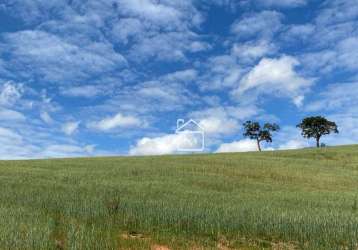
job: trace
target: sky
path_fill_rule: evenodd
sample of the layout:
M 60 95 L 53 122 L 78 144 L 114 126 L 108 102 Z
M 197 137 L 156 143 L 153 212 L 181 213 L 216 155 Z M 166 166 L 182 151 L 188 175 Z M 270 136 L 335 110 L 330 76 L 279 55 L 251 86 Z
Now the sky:
M 315 141 L 302 138 L 296 126 L 304 116 L 321 115 L 337 123 L 340 133 L 322 138 L 326 145 L 358 144 L 358 0 L 194 0 L 0 0 L 0 159 L 18 159 L 113 155 L 155 155 L 176 153 L 176 143 L 181 137 L 175 133 L 177 119 L 194 119 L 205 131 L 205 152 L 234 152 L 256 150 L 256 143 L 243 137 L 242 124 L 247 120 L 278 123 L 281 127 L 280 132 L 274 135 L 274 143 L 262 145 L 264 149 L 292 149 L 313 146 Z

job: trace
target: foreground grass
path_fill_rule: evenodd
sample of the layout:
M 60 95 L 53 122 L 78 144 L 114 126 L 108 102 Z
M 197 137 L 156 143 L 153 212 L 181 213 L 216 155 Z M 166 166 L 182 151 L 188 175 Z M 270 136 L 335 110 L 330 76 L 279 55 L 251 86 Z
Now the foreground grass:
M 271 249 L 356 249 L 358 240 L 358 146 L 349 146 L 319 150 L 311 149 L 297 151 L 231 154 L 126 158 L 108 158 L 20 161 L 0 161 L 0 249 Z

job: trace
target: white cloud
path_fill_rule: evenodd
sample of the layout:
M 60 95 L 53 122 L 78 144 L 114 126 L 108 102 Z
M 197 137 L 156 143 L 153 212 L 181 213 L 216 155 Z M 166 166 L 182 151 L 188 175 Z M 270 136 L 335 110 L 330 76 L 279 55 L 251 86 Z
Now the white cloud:
M 295 67 L 299 65 L 299 62 L 294 58 L 290 56 L 282 56 L 281 58 L 273 59 L 264 58 L 242 79 L 239 86 L 235 92 L 235 94 L 239 96 L 248 91 L 253 89 L 260 93 L 275 93 L 281 96 L 286 96 L 292 98 L 296 106 L 301 106 L 304 96 L 304 94 L 315 81 L 313 79 L 305 78 L 301 76 L 295 71 Z
M 16 159 L 33 159 L 37 158 L 40 159 L 50 157 L 68 157 L 87 156 L 95 154 L 95 147 L 92 145 L 81 145 L 72 140 L 68 140 L 62 136 L 58 136 L 47 129 L 40 127 L 35 127 L 29 124 L 18 124 L 12 128 L 0 127 L 0 159 L 5 159 L 9 160 Z
M 122 17 L 118 21 L 113 23 L 111 34 L 114 40 L 122 44 L 129 45 L 128 59 L 136 62 L 149 60 L 177 61 L 186 60 L 186 53 L 194 53 L 206 50 L 210 48 L 208 44 L 202 41 L 201 37 L 194 32 L 193 28 L 199 26 L 203 19 L 201 14 L 195 7 L 193 1 L 168 1 L 136 0 L 131 1 L 121 0 L 117 0 L 118 10 Z
M 256 59 L 261 58 L 266 55 L 270 55 L 276 53 L 277 50 L 274 44 L 270 43 L 266 41 L 263 40 L 255 43 L 235 44 L 232 49 L 232 54 L 236 56 L 237 57 L 239 61 L 247 62 L 251 62 L 251 61 Z
M 62 131 L 67 135 L 71 135 L 77 131 L 79 127 L 80 123 L 81 122 L 69 122 L 65 123 L 62 127 Z
M 255 2 L 257 1 L 259 5 L 261 5 L 267 7 L 288 7 L 292 8 L 306 5 L 307 4 L 307 0 L 258 0 L 254 0 Z
M 358 8 L 356 0 L 333 0 L 329 1 L 325 1 L 324 7 L 319 14 L 316 20 L 316 22 L 320 25 L 325 26 L 331 24 L 335 24 L 345 22 L 352 20 L 356 20 L 358 16 Z
M 10 33 L 4 35 L 4 39 L 8 46 L 8 52 L 11 56 L 14 62 L 13 66 L 18 70 L 17 74 L 27 76 L 30 74 L 39 75 L 46 80 L 58 83 L 67 83 L 76 79 L 90 79 L 93 74 L 107 74 L 114 70 L 122 68 L 126 65 L 126 61 L 123 56 L 115 52 L 112 45 L 107 43 L 93 42 L 89 44 L 76 44 L 68 41 L 58 36 L 47 32 L 35 30 Z M 31 71 L 23 65 L 31 65 Z M 20 70 L 26 68 L 25 72 Z
M 307 147 L 310 145 L 307 142 L 307 140 L 301 139 L 293 139 L 279 146 L 280 151 L 281 150 L 298 149 Z
M 118 128 L 122 128 L 139 127 L 143 125 L 143 122 L 138 118 L 134 116 L 126 116 L 119 113 L 112 117 L 108 117 L 101 120 L 97 122 L 93 122 L 89 124 L 89 127 L 95 129 L 103 131 L 109 131 Z
M 305 36 L 309 35 L 306 41 L 309 43 L 305 46 L 309 52 L 301 56 L 301 60 L 307 71 L 311 71 L 314 74 L 324 74 L 329 75 L 346 72 L 354 72 L 358 69 L 357 64 L 358 50 L 356 45 L 358 41 L 357 34 L 357 30 L 358 26 L 356 21 L 358 16 L 358 8 L 356 0 L 334 0 L 330 1 L 325 1 L 319 10 L 316 17 L 307 25 L 311 31 L 306 34 L 302 33 L 298 36 Z
M 165 5 L 161 3 L 150 1 L 152 0 L 133 0 L 129 1 L 125 0 L 119 0 L 119 4 L 122 12 L 123 12 L 129 15 L 139 16 L 140 17 L 150 21 L 160 23 L 160 24 L 167 23 L 178 22 L 181 17 L 181 12 L 171 6 Z
M 232 10 L 237 10 L 239 6 L 240 7 L 269 8 L 290 8 L 301 7 L 307 4 L 308 0 L 240 0 L 242 1 L 234 0 L 206 0 L 205 3 L 209 2 L 211 3 L 218 4 L 216 5 L 227 7 Z
M 354 37 L 350 37 L 339 42 L 337 46 L 338 54 L 337 63 L 343 65 L 348 68 L 353 70 L 357 70 L 358 68 L 358 46 L 357 48 L 358 40 L 358 36 Z
M 136 93 L 145 98 L 152 99 L 158 99 L 164 102 L 167 102 L 178 103 L 182 97 L 179 93 L 176 92 L 176 88 L 171 88 L 166 86 L 162 86 L 160 82 L 147 82 L 141 86 Z
M 262 12 L 251 14 L 246 14 L 241 18 L 239 19 L 232 25 L 231 30 L 238 38 L 247 38 L 255 36 L 261 36 L 269 38 L 274 34 L 281 29 L 282 25 L 281 21 L 283 17 L 281 13 L 274 11 L 262 11 Z
M 12 105 L 16 102 L 22 97 L 23 93 L 23 86 L 21 85 L 17 85 L 11 82 L 5 82 L 0 88 L 0 105 Z
M 256 115 L 259 111 L 257 107 L 251 106 L 244 107 L 222 106 L 224 107 L 210 108 L 208 109 L 195 111 L 190 113 L 189 116 L 199 122 L 199 124 L 204 130 L 209 139 L 212 137 L 219 137 L 227 135 L 232 135 L 238 132 L 241 126 L 241 122 L 249 117 Z
M 337 126 L 338 126 L 339 134 L 332 134 L 328 136 L 322 138 L 321 141 L 327 145 L 332 146 L 332 145 L 353 144 L 357 144 L 358 138 L 358 126 L 357 128 L 358 120 L 358 111 L 356 108 L 355 112 L 349 111 L 343 111 L 331 114 L 327 116 L 327 119 L 336 122 Z
M 44 1 L 22 0 L 14 0 L 9 4 L 4 4 L 5 11 L 10 14 L 19 18 L 22 18 L 27 24 L 31 24 L 38 23 L 45 20 L 49 19 L 51 17 L 50 10 L 55 11 L 62 11 L 68 9 L 69 7 L 66 2 L 60 1 Z M 31 13 L 31 15 L 28 14 Z
M 24 137 L 14 130 L 8 128 L 0 127 L 0 159 L 16 159 L 33 158 L 34 156 L 34 152 L 38 149 L 34 146 L 26 143 Z
M 52 124 L 54 121 L 48 112 L 44 111 L 42 111 L 41 113 L 40 111 L 40 116 L 41 120 L 48 124 Z
M 315 97 L 313 101 L 309 103 L 305 106 L 305 110 L 309 112 L 319 112 L 330 120 L 335 122 L 338 125 L 339 135 L 331 135 L 327 137 L 324 137 L 322 142 L 328 143 L 328 145 L 349 144 L 355 144 L 358 140 L 358 130 L 357 126 L 358 122 L 358 82 L 348 82 L 344 83 L 340 83 L 330 84 Z
M 87 85 L 83 86 L 79 86 L 63 87 L 61 90 L 61 94 L 65 96 L 74 97 L 82 97 L 89 98 L 100 95 L 103 91 L 102 91 L 100 86 L 92 85 Z
M 198 121 L 200 126 L 204 129 L 205 133 L 209 136 L 218 136 L 235 134 L 239 130 L 240 126 L 237 118 L 234 113 L 235 108 L 231 107 L 220 107 L 216 108 L 211 108 L 204 110 L 196 111 L 191 113 L 190 116 L 191 117 Z
M 174 32 L 160 33 L 155 33 L 154 35 L 146 37 L 141 37 L 141 39 L 131 47 L 129 56 L 132 60 L 139 61 L 148 59 L 153 58 L 157 60 L 166 61 L 183 61 L 188 58 L 186 58 L 186 53 L 195 53 L 207 49 L 206 43 L 198 41 L 200 37 L 194 33 L 190 32 L 178 32 Z M 197 46 L 200 44 L 202 46 Z
M 249 0 L 245 1 L 225 0 L 210 0 L 220 5 L 243 6 L 239 11 L 231 14 L 243 14 L 232 26 L 232 33 L 228 36 L 215 35 L 215 30 L 206 35 L 206 27 L 202 26 L 204 15 L 209 14 L 209 1 L 173 0 L 88 0 L 79 5 L 77 1 L 50 1 L 12 0 L 4 11 L 36 29 L 3 34 L 0 44 L 0 52 L 3 56 L 0 60 L 0 71 L 4 79 L 26 79 L 26 94 L 15 84 L 11 83 L 16 90 L 9 88 L 0 95 L 0 121 L 15 133 L 19 133 L 26 143 L 8 147 L 6 153 L 14 152 L 22 147 L 27 150 L 27 155 L 37 155 L 46 148 L 52 152 L 86 152 L 83 147 L 61 133 L 72 134 L 79 128 L 77 123 L 64 123 L 70 117 L 77 120 L 89 119 L 88 127 L 103 131 L 111 131 L 135 126 L 142 136 L 143 121 L 135 116 L 140 115 L 151 121 L 166 122 L 179 114 L 188 118 L 190 110 L 198 110 L 195 116 L 216 144 L 238 134 L 242 120 L 252 116 L 261 119 L 265 114 L 255 106 L 266 102 L 256 98 L 275 95 L 289 97 L 296 106 L 302 105 L 313 81 L 300 73 L 318 67 L 331 72 L 336 69 L 355 72 L 358 66 L 356 48 L 357 41 L 356 0 L 339 0 L 325 1 L 315 12 L 320 16 L 309 24 L 308 16 L 305 24 L 291 25 L 291 18 L 284 19 L 284 15 L 276 11 L 246 12 L 245 6 L 255 7 L 251 10 L 293 7 L 303 6 L 307 0 Z M 352 124 L 357 120 L 348 120 L 349 114 L 355 114 L 354 89 L 350 89 L 351 95 L 338 88 L 331 88 L 337 95 L 331 97 L 321 95 L 315 103 L 311 103 L 312 110 L 323 110 L 332 113 L 347 110 L 339 120 Z M 263 57 L 273 57 L 278 53 L 289 51 L 298 56 L 304 70 L 300 72 L 294 57 L 266 58 L 257 63 Z M 48 88 L 50 99 L 46 96 L 43 101 L 27 100 L 30 106 L 21 99 L 40 94 L 40 88 Z M 284 137 L 275 147 L 295 147 L 301 144 L 293 137 L 286 142 Z M 75 104 L 69 110 L 68 99 L 58 95 L 89 98 L 106 95 L 106 98 L 72 100 Z M 316 52 L 311 61 L 299 57 L 304 51 Z M 253 107 L 235 109 L 232 102 Z M 238 95 L 233 101 L 228 94 L 234 89 Z M 150 138 L 144 145 L 163 141 Z M 282 31 L 287 31 L 277 40 L 272 39 Z M 30 124 L 22 127 L 23 122 L 6 122 L 25 120 Z M 348 128 L 355 137 L 355 129 L 351 124 Z M 215 56 L 220 50 L 225 50 L 224 56 Z M 167 74 L 172 68 L 184 70 Z M 38 111 L 45 124 L 38 122 Z M 164 68 L 157 60 L 167 61 Z M 68 146 L 50 148 L 51 144 Z M 27 91 L 35 83 L 34 91 Z M 203 52 L 194 57 L 192 53 Z
M 210 116 L 212 117 L 205 118 L 201 120 L 200 119 L 199 125 L 203 128 L 206 133 L 211 134 L 232 134 L 236 132 L 238 130 L 239 126 L 238 122 L 235 120 L 230 118 L 224 119 L 222 119 L 218 117 Z
M 337 53 L 333 50 L 320 50 L 322 51 L 304 54 L 301 56 L 301 60 L 303 65 L 307 65 L 306 69 L 314 72 L 317 73 L 317 71 L 324 73 L 328 73 L 332 71 L 337 66 L 335 62 L 337 58 Z
M 258 151 L 258 147 L 256 141 L 248 139 L 243 139 L 243 140 L 231 142 L 232 143 L 225 143 L 220 145 L 216 152 L 216 153 L 233 152 L 241 152 Z
M 26 117 L 21 113 L 14 110 L 7 109 L 1 108 L 0 109 L 0 120 L 13 121 L 22 121 L 26 120 Z
M 239 135 L 241 130 L 242 124 L 246 119 L 257 116 L 261 111 L 259 108 L 254 105 L 248 106 L 220 106 L 219 103 L 216 107 L 199 110 L 190 113 L 186 116 L 196 120 L 203 129 L 205 133 L 205 139 L 207 148 L 212 148 L 221 143 L 222 143 L 222 140 L 231 138 L 234 135 Z
M 19 134 L 11 130 L 6 128 L 0 127 L 0 137 L 3 142 L 7 140 L 8 140 L 8 142 L 14 141 L 12 142 L 22 142 L 23 139 L 22 138 Z M 5 145 L 8 143 L 5 143 L 1 145 Z
M 209 58 L 207 62 L 203 66 L 203 70 L 207 73 L 199 79 L 199 86 L 202 91 L 215 90 L 222 90 L 225 88 L 232 88 L 239 81 L 243 74 L 243 70 L 240 64 L 238 63 L 236 58 L 232 55 L 223 55 L 219 56 L 214 56 Z
M 114 24 L 114 26 L 112 30 L 112 34 L 114 37 L 116 41 L 126 44 L 128 43 L 129 39 L 134 38 L 139 36 L 145 32 L 145 28 L 142 22 L 139 20 L 135 18 L 123 18 L 118 21 L 118 22 Z
M 76 145 L 66 144 L 53 144 L 55 145 L 51 145 L 47 146 L 41 154 L 41 158 L 52 158 L 71 157 L 88 156 L 92 155 L 93 152 L 95 148 L 93 145 L 80 146 Z
M 203 18 L 201 14 L 195 7 L 193 1 L 169 0 L 165 0 L 159 2 L 155 0 L 136 0 L 130 1 L 122 0 L 118 0 L 119 5 L 121 8 L 119 9 L 122 14 L 132 17 L 136 17 L 141 19 L 152 24 L 165 27 L 167 29 L 186 29 L 192 25 L 197 26 L 201 23 Z
M 197 77 L 197 71 L 193 69 L 186 69 L 188 70 L 176 71 L 175 72 L 165 75 L 163 78 L 163 80 L 167 80 L 173 82 L 177 81 L 185 83 L 188 83 L 196 79 Z
M 300 129 L 298 129 L 293 123 L 293 126 L 283 126 L 278 133 L 274 135 L 273 142 L 274 147 L 280 150 L 297 149 L 303 148 L 310 147 L 313 141 L 307 140 L 308 139 L 302 137 Z M 296 122 L 299 123 L 299 121 Z
M 293 25 L 289 26 L 288 30 L 283 34 L 283 38 L 290 43 L 293 43 L 298 40 L 305 41 L 310 41 L 310 40 L 314 34 L 316 27 L 315 25 L 311 24 L 304 24 L 300 25 Z
M 196 79 L 196 71 L 192 70 L 187 70 L 183 71 L 178 71 L 158 77 L 155 80 L 142 82 L 133 86 L 128 86 L 124 88 L 116 95 L 112 97 L 109 101 L 105 103 L 104 108 L 107 110 L 120 110 L 124 112 L 138 113 L 148 115 L 148 113 L 159 112 L 178 111 L 190 106 L 199 101 L 198 98 L 188 87 Z
M 305 109 L 310 112 L 315 112 L 323 110 L 328 111 L 336 111 L 338 110 L 346 112 L 344 113 L 358 114 L 358 109 L 356 108 L 358 104 L 358 98 L 357 100 L 358 92 L 358 82 L 348 82 L 346 83 L 341 83 L 331 84 L 327 86 L 325 90 L 319 93 L 318 100 L 313 101 L 309 103 L 305 106 Z
M 146 137 L 139 140 L 135 146 L 132 146 L 129 152 L 130 155 L 161 155 L 178 153 L 177 148 L 201 148 L 202 141 L 198 139 L 199 138 L 190 134 L 169 134 L 165 135 L 159 137 L 151 138 Z
M 358 48 L 356 45 L 358 42 L 358 36 L 354 36 L 339 40 L 329 49 L 322 50 L 315 52 L 305 54 L 302 56 L 302 60 L 305 65 L 309 65 L 308 70 L 313 70 L 318 71 L 322 73 L 330 73 L 337 69 L 345 71 L 351 71 L 353 72 L 358 69 Z

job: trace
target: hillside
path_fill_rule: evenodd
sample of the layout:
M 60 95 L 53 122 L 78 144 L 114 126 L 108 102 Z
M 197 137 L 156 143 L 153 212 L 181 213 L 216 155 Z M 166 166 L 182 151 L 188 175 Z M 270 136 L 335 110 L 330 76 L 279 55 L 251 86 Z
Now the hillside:
M 357 248 L 358 237 L 358 146 L 347 146 L 319 150 L 313 149 L 273 152 L 154 157 L 70 159 L 22 161 L 0 161 L 0 249 L 188 249 L 336 249 L 340 247 Z

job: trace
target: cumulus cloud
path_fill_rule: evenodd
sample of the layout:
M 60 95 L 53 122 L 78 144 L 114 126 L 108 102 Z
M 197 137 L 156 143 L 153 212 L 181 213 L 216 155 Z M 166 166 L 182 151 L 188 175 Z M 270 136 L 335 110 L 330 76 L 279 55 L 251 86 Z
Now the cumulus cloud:
M 216 153 L 236 152 L 241 152 L 258 151 L 258 148 L 256 142 L 253 140 L 247 139 L 243 139 L 243 140 L 231 142 L 232 143 L 225 143 L 221 144 L 217 150 L 216 149 Z
M 225 139 L 231 138 L 239 134 L 243 123 L 246 119 L 257 116 L 262 111 L 254 105 L 244 106 L 221 106 L 215 105 L 218 107 L 214 107 L 195 111 L 188 114 L 188 116 L 198 122 L 201 127 L 205 133 L 205 139 L 207 147 L 213 149 Z
M 206 109 L 193 112 L 190 113 L 190 117 L 194 118 L 195 120 L 199 121 L 199 125 L 203 128 L 206 134 L 209 138 L 213 136 L 214 137 L 220 136 L 231 135 L 237 133 L 241 126 L 240 122 L 249 117 L 256 115 L 259 111 L 253 106 L 241 107 L 225 106 L 219 107 Z
M 205 118 L 201 120 L 200 121 L 199 125 L 204 128 L 205 132 L 209 134 L 231 134 L 235 133 L 238 129 L 239 126 L 237 121 L 233 119 L 227 118 L 229 119 L 222 119 L 218 117 L 212 116 L 211 117 Z
M 272 147 L 268 147 L 268 144 L 263 144 L 262 147 L 265 150 L 272 150 L 276 149 L 281 150 L 296 149 L 305 148 L 310 146 L 310 141 L 304 138 L 300 135 L 300 131 L 296 127 L 290 126 L 285 126 L 281 128 L 280 132 L 274 135 Z M 258 151 L 257 144 L 255 140 L 243 139 L 238 141 L 234 141 L 230 143 L 224 143 L 218 146 L 217 153 L 226 152 L 239 152 Z
M 135 146 L 132 146 L 129 152 L 130 155 L 162 155 L 169 154 L 180 153 L 180 149 L 200 149 L 202 146 L 202 138 L 189 133 L 184 133 L 182 134 L 170 134 L 157 137 L 151 138 L 146 137 L 141 139 L 137 142 Z
M 274 59 L 264 58 L 247 74 L 242 79 L 239 86 L 235 92 L 235 94 L 239 96 L 250 90 L 255 90 L 259 93 L 277 93 L 281 96 L 287 96 L 291 98 L 296 106 L 301 106 L 304 97 L 303 95 L 314 82 L 314 80 L 309 78 L 305 78 L 301 76 L 295 71 L 295 67 L 299 65 L 299 62 L 294 57 L 288 56 L 283 56 L 280 58 Z
M 89 127 L 97 130 L 104 131 L 110 131 L 117 128 L 123 128 L 138 127 L 142 125 L 143 125 L 142 121 L 138 118 L 134 116 L 126 116 L 119 113 L 115 115 L 114 116 L 105 118 L 97 122 L 90 122 Z

